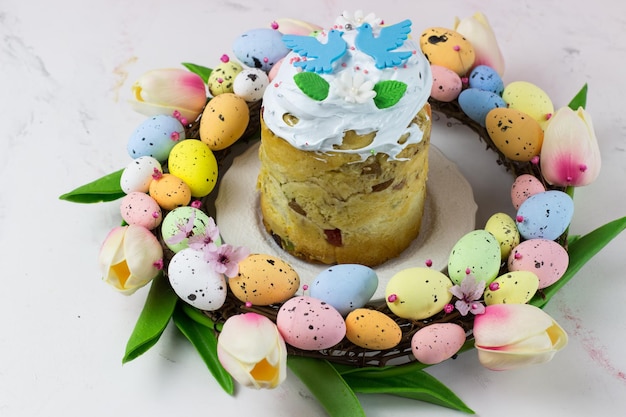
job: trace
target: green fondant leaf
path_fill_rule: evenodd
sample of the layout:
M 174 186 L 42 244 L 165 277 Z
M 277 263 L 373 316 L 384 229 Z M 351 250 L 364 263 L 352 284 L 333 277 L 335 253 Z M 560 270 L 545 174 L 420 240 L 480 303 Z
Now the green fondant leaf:
M 347 416 L 356 417 L 365 417 L 365 413 L 359 401 L 354 392 L 338 372 L 328 361 L 310 358 L 290 355 L 288 358 L 287 363 L 292 372 L 299 377 L 324 408 L 330 417 L 343 417 Z
M 212 69 L 202 66 L 191 63 L 182 63 L 182 65 L 190 71 L 200 76 L 201 78 L 204 82 L 206 84 L 211 73 L 212 73 Z
M 171 318 L 178 298 L 172 289 L 167 279 L 162 273 L 153 280 L 144 306 L 132 333 L 127 343 L 125 354 L 122 361 L 124 363 L 131 361 L 149 350 L 159 339 Z
M 374 102 L 378 109 L 383 109 L 388 108 L 396 104 L 402 97 L 406 91 L 407 85 L 403 82 L 392 80 L 378 82 L 374 87 L 376 94 L 374 98 Z
M 69 192 L 64 194 L 59 197 L 62 200 L 78 203 L 94 203 L 114 201 L 126 195 L 122 190 L 120 185 L 120 181 L 123 169 L 107 175 L 94 181 L 79 187 Z
M 585 108 L 586 104 L 587 94 L 588 88 L 587 84 L 584 84 L 584 85 L 574 98 L 571 101 L 568 106 L 569 107 L 573 110 L 576 111 L 580 107 Z
M 318 101 L 322 101 L 328 97 L 329 89 L 329 83 L 322 77 L 316 73 L 308 72 L 302 72 L 296 74 L 294 77 L 294 81 L 303 93 L 312 99 Z

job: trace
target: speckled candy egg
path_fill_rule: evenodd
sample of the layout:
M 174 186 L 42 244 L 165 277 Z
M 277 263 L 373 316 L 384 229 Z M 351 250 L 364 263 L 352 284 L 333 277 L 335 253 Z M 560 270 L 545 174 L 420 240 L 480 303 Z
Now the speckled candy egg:
M 207 81 L 208 87 L 211 95 L 216 96 L 226 93 L 233 93 L 234 89 L 234 81 L 236 77 L 244 68 L 237 62 L 228 60 L 227 62 L 222 62 L 213 69 Z
M 534 273 L 539 280 L 539 289 L 548 287 L 560 279 L 566 271 L 569 263 L 569 257 L 567 251 L 555 241 L 544 239 L 532 239 L 520 243 L 513 251 L 508 259 L 508 267 L 509 271 L 529 271 Z
M 420 41 L 420 46 L 422 51 L 432 65 L 439 65 L 450 69 L 460 76 L 465 76 L 475 62 L 475 52 L 470 42 L 456 31 L 440 27 L 432 27 L 427 29 L 421 34 Z
M 456 284 L 460 284 L 467 274 L 467 270 L 477 278 L 477 280 L 484 281 L 488 284 L 495 279 L 499 271 L 501 262 L 501 250 L 499 242 L 492 234 L 485 230 L 476 230 L 468 233 L 459 239 L 452 249 L 449 257 L 448 266 L 448 272 L 451 280 Z
M 261 306 L 280 303 L 285 301 L 293 296 L 300 286 L 300 280 L 298 274 L 288 263 L 281 259 L 270 255 L 262 254 L 251 254 L 245 259 L 239 262 L 238 267 L 239 271 L 237 276 L 229 279 L 229 286 L 232 292 L 239 300 Z
M 502 96 L 504 100 L 509 108 L 516 109 L 528 115 L 537 121 L 544 130 L 547 122 L 554 113 L 554 107 L 552 102 L 548 95 L 539 87 L 529 82 L 523 81 L 516 81 L 507 85 L 504 90 Z
M 224 149 L 231 145 L 241 137 L 245 131 L 249 122 L 249 107 L 244 99 L 232 93 L 226 93 L 218 96 L 209 101 L 203 112 L 200 124 L 199 132 L 202 142 L 208 145 L 211 150 L 219 150 Z
M 159 178 L 152 181 L 149 187 L 149 194 L 158 204 L 163 210 L 172 210 L 178 207 L 185 206 L 189 204 L 191 200 L 191 191 L 188 185 L 180 178 L 172 174 L 166 173 Z
M 520 236 L 515 220 L 505 213 L 496 213 L 489 218 L 485 225 L 484 231 L 485 230 L 493 235 L 499 243 L 501 254 L 501 259 L 506 259 L 509 255 L 514 247 L 518 245 L 520 241 Z
M 124 221 L 129 224 L 135 224 L 140 225 L 151 231 L 162 223 L 162 211 L 160 206 L 152 197 L 145 193 L 141 192 L 131 192 L 121 199 L 120 208 L 121 215 Z
M 185 139 L 185 133 L 184 128 L 180 122 L 174 117 L 166 115 L 157 115 L 145 120 L 132 134 L 128 141 L 127 148 L 129 155 L 133 158 L 137 158 L 143 156 L 150 156 L 161 162 L 165 161 L 168 157 L 171 150 L 178 141 Z
M 328 267 L 319 273 L 309 287 L 309 292 L 311 296 L 327 302 L 335 308 L 344 316 L 354 309 L 362 307 L 367 303 L 376 291 L 378 284 L 378 277 L 375 271 L 367 266 L 355 264 L 341 264 Z
M 134 192 L 141 192 L 145 193 L 149 191 L 149 186 L 153 179 L 154 172 L 161 173 L 162 171 L 162 167 L 159 161 L 150 156 L 142 156 L 135 159 L 129 163 L 122 173 L 120 180 L 120 185 L 123 191 L 127 194 Z
M 258 68 L 268 73 L 275 63 L 286 56 L 290 51 L 285 45 L 282 40 L 282 33 L 276 30 L 265 28 L 247 30 L 235 40 L 232 48 L 235 55 L 240 61 L 249 67 L 254 68 Z
M 498 95 L 502 95 L 504 88 L 504 84 L 500 76 L 495 69 L 486 65 L 479 65 L 472 70 L 468 78 L 469 87 L 492 92 Z
M 298 296 L 290 299 L 283 304 L 277 313 L 276 324 L 285 342 L 297 348 L 305 350 L 316 350 L 327 349 L 336 345 L 343 339 L 346 333 L 346 328 L 344 320 L 340 313 L 330 305 L 320 300 L 307 296 Z
M 431 97 L 439 101 L 446 102 L 450 102 L 456 99 L 462 90 L 462 81 L 458 74 L 451 70 L 445 67 L 437 65 L 431 65 L 431 69 L 433 81 L 431 89 Z
M 209 311 L 213 311 L 221 308 L 225 301 L 227 293 L 227 285 L 224 275 L 216 272 L 211 264 L 205 260 L 202 252 L 191 248 L 187 248 L 180 251 L 173 256 L 168 267 L 168 275 L 170 283 L 174 291 L 182 300 L 199 309 Z
M 554 240 L 563 234 L 569 225 L 572 219 L 574 210 L 574 204 L 573 200 L 567 193 L 556 190 L 550 190 L 542 193 L 534 194 L 523 202 L 520 206 L 517 212 L 517 226 L 521 236 L 525 239 L 530 239 L 541 238 L 550 240 Z
M 189 206 L 185 206 L 176 208 L 166 214 L 161 226 L 161 234 L 164 242 L 171 251 L 177 252 L 188 247 L 188 238 L 192 236 L 197 236 L 205 234 L 206 227 L 215 227 L 215 222 L 204 212 L 196 208 Z M 221 238 L 216 239 L 216 245 L 221 245 Z
M 486 123 L 487 114 L 494 109 L 506 107 L 506 104 L 500 96 L 492 92 L 478 89 L 476 88 L 469 88 L 464 90 L 459 94 L 458 99 L 459 105 L 465 114 L 473 120 L 484 127 Z
M 497 148 L 508 158 L 515 161 L 527 162 L 540 154 L 544 136 L 542 128 L 536 120 L 528 115 L 514 108 L 494 108 L 487 114 L 485 124 L 489 136 Z
M 346 338 L 357 346 L 372 350 L 383 350 L 390 349 L 396 346 L 400 343 L 402 336 L 402 332 L 398 324 L 390 317 L 379 311 L 363 308 L 358 308 L 349 313 L 345 319 L 346 325 Z
M 417 331 L 413 336 L 411 342 L 411 350 L 416 359 L 421 363 L 430 365 L 442 362 L 454 356 L 461 348 L 465 342 L 466 338 L 464 329 L 459 325 L 452 323 L 436 323 L 427 326 Z
M 268 75 L 263 71 L 257 68 L 247 68 L 242 71 L 235 77 L 233 89 L 233 93 L 242 98 L 247 102 L 255 102 L 262 99 L 264 92 L 269 83 Z
M 400 317 L 415 320 L 420 320 L 431 317 L 441 311 L 450 302 L 452 295 L 449 291 L 453 284 L 448 277 L 439 271 L 433 269 L 420 267 L 414 267 L 400 271 L 391 277 L 386 286 L 385 293 L 387 304 L 393 313 Z
M 168 162 L 169 171 L 183 180 L 187 183 L 191 191 L 192 197 L 203 197 L 209 194 L 214 188 L 216 184 L 218 175 L 218 167 L 216 158 L 210 148 L 204 143 L 198 140 L 187 140 L 177 144 L 172 150 Z
M 499 304 L 524 304 L 530 301 L 538 289 L 539 285 L 539 279 L 535 273 L 528 271 L 511 271 L 496 278 L 489 287 L 485 290 L 484 299 L 486 305 Z
M 539 179 L 532 175 L 528 174 L 522 174 L 516 178 L 511 188 L 511 200 L 514 207 L 517 210 L 526 199 L 535 194 L 541 193 L 546 191 L 545 187 Z

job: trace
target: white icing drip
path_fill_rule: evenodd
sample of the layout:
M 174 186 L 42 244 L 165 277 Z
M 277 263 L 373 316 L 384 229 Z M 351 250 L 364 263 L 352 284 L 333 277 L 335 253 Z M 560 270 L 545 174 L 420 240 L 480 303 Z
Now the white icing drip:
M 330 151 L 359 154 L 363 160 L 373 153 L 385 153 L 393 160 L 408 145 L 421 142 L 423 135 L 422 129 L 410 122 L 427 101 L 431 91 L 432 77 L 428 62 L 419 49 L 410 39 L 394 51 L 413 51 L 413 55 L 402 65 L 397 68 L 376 69 L 373 58 L 355 48 L 354 41 L 357 34 L 356 30 L 344 31 L 343 38 L 348 43 L 348 49 L 345 55 L 334 64 L 335 71 L 330 74 L 319 74 L 331 85 L 329 96 L 321 101 L 314 100 L 304 94 L 296 85 L 293 76 L 302 70 L 292 65 L 292 60 L 300 57 L 292 52 L 285 58 L 276 77 L 268 87 L 263 97 L 265 122 L 272 131 L 298 149 L 325 153 Z M 378 110 L 372 98 L 363 103 L 351 103 L 334 93 L 339 90 L 333 87 L 333 83 L 339 82 L 343 71 L 349 71 L 352 77 L 357 72 L 362 73 L 366 81 L 370 80 L 375 84 L 380 81 L 393 80 L 404 82 L 407 86 L 404 96 L 394 106 Z M 352 129 L 358 134 L 377 132 L 372 143 L 366 147 L 354 150 L 340 150 L 333 147 L 342 143 L 344 132 Z M 284 114 L 291 114 L 299 119 L 293 127 L 283 120 Z M 326 31 L 317 38 L 323 43 L 326 42 Z M 397 141 L 406 134 L 410 135 L 400 145 Z M 375 29 L 374 36 L 379 35 Z

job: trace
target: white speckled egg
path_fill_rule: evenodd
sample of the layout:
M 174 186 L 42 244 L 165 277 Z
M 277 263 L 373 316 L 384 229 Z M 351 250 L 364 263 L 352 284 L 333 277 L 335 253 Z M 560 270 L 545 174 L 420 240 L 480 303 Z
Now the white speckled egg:
M 511 197 L 512 203 L 517 211 L 523 202 L 531 196 L 546 191 L 545 187 L 539 179 L 532 175 L 528 174 L 522 174 L 516 178 L 511 188 Z
M 499 271 L 501 262 L 501 252 L 500 243 L 492 234 L 485 230 L 474 230 L 461 237 L 453 247 L 450 254 L 448 264 L 448 272 L 451 280 L 456 284 L 460 284 L 462 280 L 466 277 L 468 268 L 478 281 L 484 281 L 488 284 L 495 279 Z
M 428 318 L 442 311 L 446 304 L 450 302 L 452 295 L 449 291 L 453 284 L 448 277 L 439 271 L 433 269 L 421 267 L 414 267 L 400 271 L 391 277 L 386 286 L 385 295 L 388 306 L 394 314 L 400 317 L 415 320 Z
M 529 82 L 523 81 L 516 81 L 507 85 L 502 93 L 502 97 L 509 108 L 516 109 L 528 115 L 537 121 L 544 130 L 549 119 L 554 113 L 554 107 L 548 95 L 539 87 Z
M 155 171 L 162 173 L 162 167 L 159 161 L 150 156 L 142 156 L 135 159 L 128 164 L 122 173 L 120 180 L 120 185 L 123 191 L 127 194 L 135 191 L 140 192 L 147 193 Z
M 564 233 L 572 220 L 574 209 L 574 203 L 571 197 L 567 193 L 556 190 L 550 190 L 542 193 L 534 194 L 522 203 L 517 212 L 518 229 L 521 235 L 525 239 L 532 239 L 541 238 L 551 240 L 555 240 Z
M 518 245 L 520 241 L 520 236 L 515 220 L 505 213 L 496 213 L 489 218 L 484 229 L 495 237 L 500 245 L 501 255 L 501 259 L 506 259 L 514 247 Z
M 367 266 L 355 264 L 341 264 L 329 267 L 319 273 L 309 287 L 309 292 L 312 297 L 325 301 L 334 307 L 344 316 L 354 309 L 362 307 L 367 303 L 376 291 L 378 284 L 378 278 L 376 272 Z
M 417 331 L 413 336 L 411 342 L 411 349 L 414 356 L 419 362 L 430 365 L 439 363 L 452 357 L 458 352 L 466 341 L 466 337 L 464 329 L 457 324 L 451 323 L 436 323 L 427 326 Z
M 285 342 L 297 348 L 305 350 L 319 350 L 333 347 L 343 339 L 346 333 L 345 321 L 339 312 L 327 303 L 309 296 L 299 296 L 288 300 L 280 307 L 276 320 L 276 324 Z
M 285 301 L 293 296 L 300 286 L 300 280 L 296 271 L 285 261 L 274 256 L 263 254 L 252 254 L 238 263 L 238 276 L 229 279 L 228 283 L 232 292 L 239 300 L 261 306 L 280 303 Z
M 150 230 L 152 230 L 162 223 L 162 211 L 158 203 L 151 197 L 148 194 L 140 192 L 131 192 L 121 199 L 120 208 L 121 215 L 124 221 L 129 224 L 135 224 L 140 225 Z
M 539 285 L 539 279 L 535 273 L 528 271 L 511 271 L 498 277 L 493 281 L 491 286 L 486 289 L 484 295 L 484 300 L 486 305 L 499 304 L 524 304 L 531 300 L 538 289 Z
M 431 89 L 431 97 L 439 101 L 446 102 L 450 102 L 456 99 L 462 90 L 462 81 L 457 73 L 445 67 L 437 65 L 431 65 L 431 70 L 433 81 Z
M 345 319 L 346 325 L 346 338 L 356 345 L 371 350 L 383 350 L 390 349 L 398 345 L 402 338 L 402 332 L 400 326 L 390 317 L 380 311 L 363 308 L 358 308 L 349 313 Z
M 236 77 L 244 68 L 238 63 L 234 61 L 228 61 L 226 62 L 222 62 L 214 68 L 208 78 L 207 83 L 211 95 L 216 96 L 226 93 L 233 93 L 234 89 L 234 81 Z
M 488 113 L 493 109 L 506 107 L 506 104 L 499 95 L 489 91 L 482 90 L 475 88 L 467 88 L 460 93 L 458 97 L 458 103 L 464 113 L 474 121 L 484 127 L 486 124 L 486 118 Z
M 189 186 L 192 197 L 203 197 L 209 194 L 214 188 L 217 182 L 218 174 L 218 168 L 217 161 L 211 149 L 204 143 L 198 140 L 187 140 L 179 143 L 172 149 L 168 162 L 168 166 L 170 173 L 182 179 Z
M 569 256 L 566 250 L 555 241 L 544 239 L 531 239 L 520 243 L 513 251 L 508 259 L 508 267 L 509 271 L 529 271 L 534 273 L 539 280 L 539 289 L 545 288 L 551 285 L 560 279 L 565 273 L 569 264 Z
M 269 77 L 265 72 L 257 68 L 248 68 L 241 71 L 235 78 L 233 88 L 233 93 L 242 98 L 247 102 L 255 102 L 262 99 L 265 90 L 269 84 Z
M 276 63 L 287 55 L 290 51 L 285 45 L 282 40 L 282 33 L 277 30 L 266 28 L 260 28 L 258 29 L 252 29 L 245 32 L 236 39 L 233 44 L 232 49 L 236 57 L 243 63 L 249 67 L 254 68 L 258 68 L 268 73 Z
M 137 158 L 143 156 L 150 156 L 161 162 L 165 161 L 168 157 L 171 150 L 178 141 L 185 139 L 185 131 L 183 126 L 176 118 L 166 115 L 158 115 L 149 118 L 139 125 L 129 138 L 127 149 L 129 155 L 133 158 Z
M 170 250 L 177 252 L 188 247 L 188 238 L 192 236 L 204 235 L 207 227 L 215 227 L 215 222 L 206 214 L 200 210 L 190 206 L 183 206 L 175 209 L 167 213 L 161 225 L 161 232 L 163 240 Z M 221 245 L 221 238 L 216 239 L 216 245 Z

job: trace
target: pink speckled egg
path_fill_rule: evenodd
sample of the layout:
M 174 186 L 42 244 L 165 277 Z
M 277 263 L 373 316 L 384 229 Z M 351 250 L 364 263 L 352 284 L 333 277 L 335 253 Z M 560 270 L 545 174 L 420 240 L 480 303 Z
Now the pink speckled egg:
M 131 192 L 122 199 L 120 205 L 120 209 L 121 215 L 124 221 L 129 224 L 141 225 L 149 230 L 152 230 L 161 224 L 162 218 L 162 211 L 159 205 L 152 197 L 145 193 L 141 192 Z
M 523 202 L 531 196 L 546 191 L 544 186 L 539 179 L 532 175 L 528 174 L 522 174 L 516 178 L 511 188 L 511 199 L 516 211 L 520 207 Z
M 539 289 L 545 288 L 551 285 L 560 279 L 566 271 L 569 263 L 569 256 L 566 250 L 556 242 L 548 239 L 530 239 L 521 243 L 513 249 L 508 259 L 508 267 L 509 271 L 529 271 L 534 273 L 539 280 Z
M 465 342 L 466 338 L 464 329 L 459 325 L 452 323 L 435 323 L 423 328 L 419 330 L 413 335 L 411 343 L 411 349 L 413 354 L 418 361 L 425 364 L 436 364 L 448 359 L 455 355 L 461 348 Z
M 305 296 L 299 296 L 286 301 L 281 307 L 277 315 L 276 324 L 285 342 L 297 348 L 305 350 L 319 350 L 329 348 L 339 343 L 344 337 L 346 333 L 346 328 L 344 320 L 340 313 L 330 305 L 313 297 Z
M 433 79 L 433 83 L 431 89 L 431 97 L 439 101 L 446 102 L 450 102 L 456 99 L 462 90 L 462 81 L 458 74 L 451 70 L 445 67 L 437 65 L 431 65 L 431 70 Z

